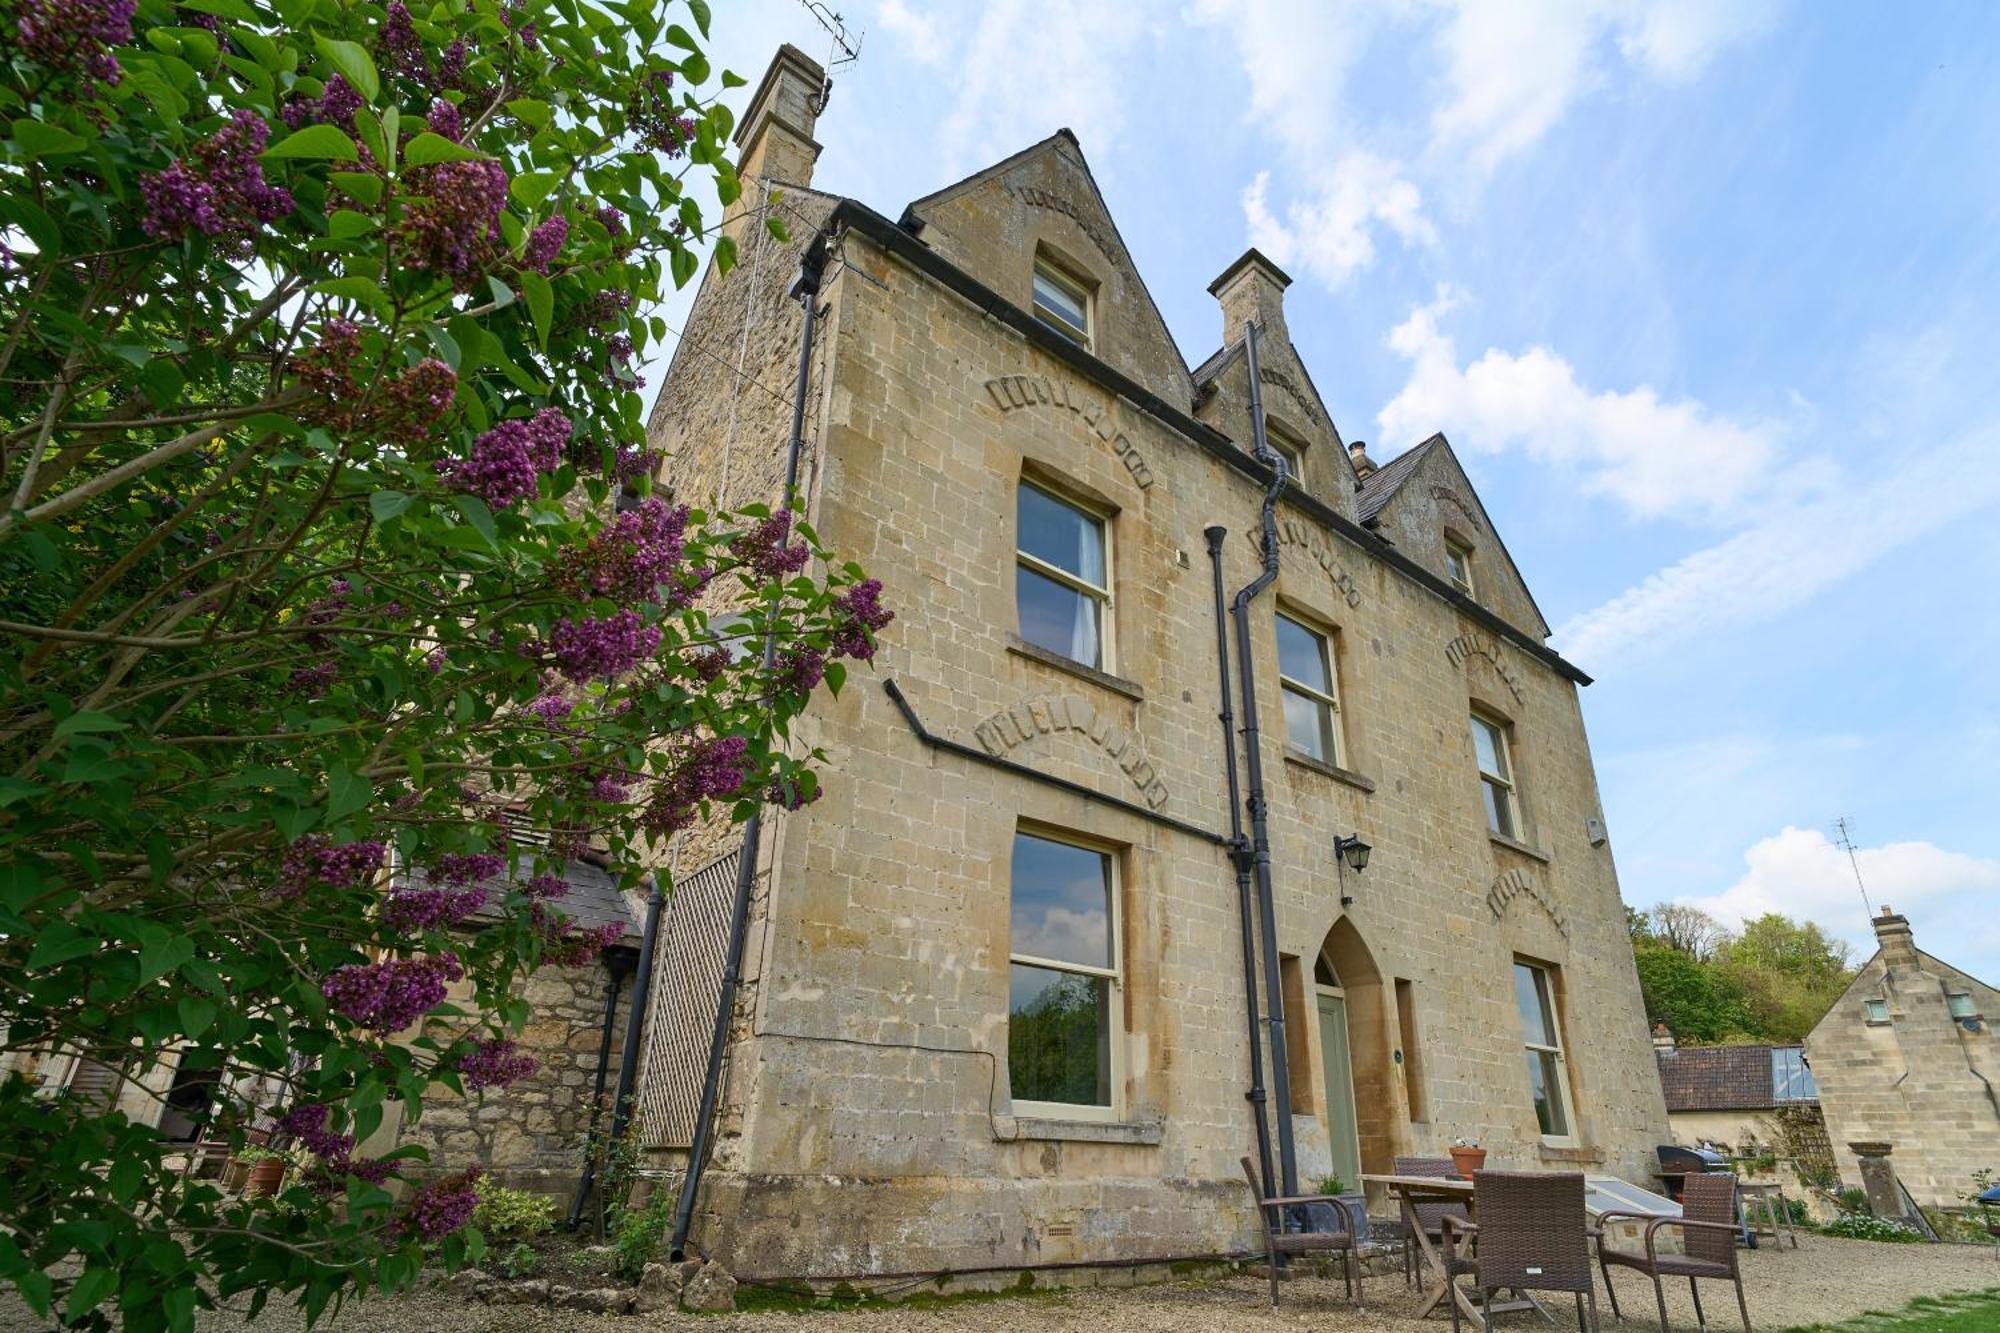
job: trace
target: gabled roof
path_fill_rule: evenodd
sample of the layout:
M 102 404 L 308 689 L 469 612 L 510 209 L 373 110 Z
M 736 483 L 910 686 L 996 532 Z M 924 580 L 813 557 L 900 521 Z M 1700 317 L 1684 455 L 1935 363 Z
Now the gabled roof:
M 1358 500 L 1359 518 L 1364 524 L 1376 517 L 1413 473 L 1425 455 L 1445 439 L 1440 433 L 1380 466 L 1363 481 Z
M 1243 337 L 1239 335 L 1212 354 L 1191 373 L 1198 393 L 1217 379 L 1244 354 L 1245 344 Z M 1306 387 L 1333 437 L 1336 444 L 1344 446 L 1344 441 L 1337 424 L 1312 378 L 1305 359 L 1287 339 L 1286 343 L 1296 364 L 1306 383 Z
M 1049 136 L 1018 151 L 943 188 L 909 203 L 898 221 L 908 228 L 913 221 L 920 227 L 925 220 L 923 214 L 926 209 L 975 188 L 1000 175 L 1020 162 L 1059 143 L 1065 143 L 1074 154 L 1076 163 L 1124 258 L 1159 328 L 1165 332 L 1168 345 L 1173 346 L 1183 374 L 1187 373 L 1185 358 L 1142 274 L 1074 132 L 1067 127 L 1061 127 Z
M 1774 1094 L 1772 1045 L 1729 1045 L 1725 1046 L 1680 1048 L 1655 1052 L 1668 1112 L 1767 1110 L 1780 1105 Z

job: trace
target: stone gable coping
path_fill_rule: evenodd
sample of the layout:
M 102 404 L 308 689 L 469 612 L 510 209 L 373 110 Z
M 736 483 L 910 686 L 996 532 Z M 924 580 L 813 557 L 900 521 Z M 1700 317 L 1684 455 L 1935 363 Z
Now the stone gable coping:
M 999 757 L 1040 736 L 1068 731 L 1083 735 L 1111 758 L 1139 790 L 1148 807 L 1158 812 L 1166 803 L 1170 794 L 1146 754 L 1139 736 L 1114 721 L 1087 700 L 1073 696 L 1040 696 L 1020 702 L 996 712 L 974 727 L 974 735 L 986 752 Z
M 1044 375 L 1014 374 L 987 380 L 984 387 L 1003 414 L 1031 406 L 1064 408 L 1080 416 L 1087 427 L 1118 456 L 1141 489 L 1151 488 L 1153 475 L 1136 448 L 1121 431 L 1116 430 L 1111 410 L 1093 395 L 1080 392 L 1069 381 Z

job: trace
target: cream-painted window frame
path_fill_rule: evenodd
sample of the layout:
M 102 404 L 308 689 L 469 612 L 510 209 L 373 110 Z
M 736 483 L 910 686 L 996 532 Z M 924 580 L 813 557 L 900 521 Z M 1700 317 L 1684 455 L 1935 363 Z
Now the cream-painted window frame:
M 1486 727 L 1493 734 L 1495 752 L 1506 772 L 1498 774 L 1491 773 L 1479 765 L 1477 744 L 1474 748 L 1475 766 L 1483 786 L 1495 788 L 1503 798 L 1508 828 L 1496 829 L 1489 826 L 1489 833 L 1527 843 L 1527 832 L 1522 816 L 1518 785 L 1518 768 L 1513 754 L 1509 724 L 1475 709 L 1469 714 L 1473 725 Z M 1481 807 L 1484 815 L 1485 804 L 1482 798 Z
M 1287 477 L 1303 485 L 1303 460 L 1306 448 L 1305 441 L 1267 415 L 1265 423 L 1266 440 L 1284 461 Z
M 1109 1061 L 1110 1104 L 1105 1106 L 1012 1099 L 1009 1069 L 1009 1095 L 1013 1115 L 1024 1118 L 1118 1123 L 1125 1115 L 1125 1044 L 1123 986 L 1122 896 L 1123 888 L 1122 848 L 1075 832 L 1022 822 L 1015 833 L 1102 854 L 1108 866 L 1108 938 L 1114 965 L 1104 968 L 1012 952 L 1010 914 L 1008 967 L 1018 964 L 1103 978 L 1108 982 L 1107 1002 L 1110 1008 Z M 1009 889 L 1011 909 L 1012 882 L 1010 874 Z
M 1553 965 L 1517 955 L 1513 960 L 1515 966 L 1527 968 L 1536 975 L 1538 982 L 1538 997 L 1545 1005 L 1556 1044 L 1549 1046 L 1529 1041 L 1524 1030 L 1522 1036 L 1523 1050 L 1553 1054 L 1557 1081 L 1552 1094 L 1561 1097 L 1563 1117 L 1568 1133 L 1560 1135 L 1539 1134 L 1540 1143 L 1552 1147 L 1573 1147 L 1579 1145 L 1578 1123 L 1566 1053 L 1560 990 L 1557 983 L 1557 968 Z M 1533 1113 L 1532 1098 L 1528 1110 Z
M 1117 662 L 1113 585 L 1116 577 L 1113 517 L 1029 476 L 1023 475 L 1017 485 L 1030 488 L 1070 510 L 1084 515 L 1096 522 L 1101 539 L 1105 584 L 1100 586 L 1035 556 L 1020 547 L 1017 521 L 1016 563 L 1089 597 L 1098 603 L 1098 630 L 1100 662 L 1081 664 L 1103 673 L 1115 675 Z M 1021 622 L 1018 605 L 1014 616 L 1017 630 Z
M 1282 693 L 1288 690 L 1306 697 L 1324 709 L 1325 732 L 1331 743 L 1331 753 L 1323 757 L 1309 756 L 1337 768 L 1346 766 L 1346 751 L 1339 691 L 1340 685 L 1334 632 L 1308 620 L 1280 605 L 1273 616 L 1287 620 L 1316 639 L 1329 690 L 1325 690 L 1287 675 L 1279 667 L 1279 678 L 1282 710 Z M 1292 745 L 1288 734 L 1287 745 L 1296 750 Z
M 1095 292 L 1091 285 L 1044 252 L 1038 252 L 1035 257 L 1031 282 L 1031 312 L 1039 321 L 1087 351 L 1094 350 L 1095 332 Z M 1083 312 L 1083 327 L 1078 329 L 1052 307 L 1042 301 L 1033 279 L 1044 278 L 1075 300 Z
M 1474 571 L 1474 551 L 1470 544 L 1447 535 L 1444 541 L 1446 552 L 1446 568 L 1448 581 L 1468 598 L 1477 600 L 1476 579 Z M 1453 572 L 1454 557 L 1458 567 L 1458 572 Z

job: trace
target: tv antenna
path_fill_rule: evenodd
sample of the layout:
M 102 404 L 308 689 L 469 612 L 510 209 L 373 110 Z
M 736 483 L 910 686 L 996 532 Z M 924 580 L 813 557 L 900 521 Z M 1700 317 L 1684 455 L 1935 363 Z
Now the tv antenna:
M 1835 825 L 1840 835 L 1839 840 L 1840 844 L 1847 852 L 1857 885 L 1871 920 L 1874 914 L 1859 868 L 1855 848 L 1851 837 L 1852 821 L 1844 815 L 1836 819 Z
M 803 6 L 828 35 L 829 45 L 824 67 L 826 74 L 819 94 L 814 98 L 812 110 L 815 116 L 823 114 L 830 99 L 833 71 L 858 62 L 866 32 L 851 37 L 845 26 L 843 17 L 820 0 L 800 0 Z

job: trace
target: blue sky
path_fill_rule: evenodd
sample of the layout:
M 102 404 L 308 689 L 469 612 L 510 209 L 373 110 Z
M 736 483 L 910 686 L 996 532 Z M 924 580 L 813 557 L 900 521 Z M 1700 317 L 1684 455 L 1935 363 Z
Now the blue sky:
M 1920 946 L 2000 983 L 2000 701 L 1993 690 L 2000 653 L 2000 437 L 1990 313 L 2000 307 L 2000 20 L 1986 4 L 1846 5 L 1709 0 L 1478 4 L 1439 0 L 1109 0 L 1053 6 L 1017 0 L 849 0 L 840 10 L 865 40 L 861 62 L 837 73 L 815 183 L 895 215 L 906 202 L 1066 125 L 1074 130 L 1185 357 L 1198 362 L 1221 341 L 1208 281 L 1252 242 L 1290 271 L 1289 327 L 1342 431 L 1383 461 L 1439 429 L 1453 441 L 1567 653 L 1599 678 L 1583 695 L 1626 901 L 1694 900 L 1729 920 L 1771 909 L 1815 920 L 1868 952 L 1873 939 L 1832 820 L 1850 815 L 1871 897 L 1910 915 Z M 715 56 L 754 83 L 781 40 L 824 57 L 827 39 L 798 0 L 717 3 Z

